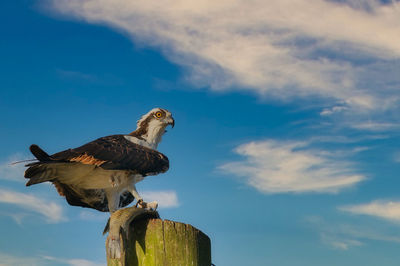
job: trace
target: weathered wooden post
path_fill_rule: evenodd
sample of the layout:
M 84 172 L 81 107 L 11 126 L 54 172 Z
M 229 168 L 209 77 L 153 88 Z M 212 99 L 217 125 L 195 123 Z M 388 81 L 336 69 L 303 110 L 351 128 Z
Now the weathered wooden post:
M 191 225 L 167 220 L 156 219 L 145 217 L 133 221 L 129 227 L 129 239 L 127 239 L 125 234 L 120 234 L 122 247 L 121 245 L 122 254 L 120 259 L 116 259 L 110 258 L 107 254 L 107 266 L 156 266 L 160 265 L 165 266 L 211 266 L 211 245 L 209 237 Z

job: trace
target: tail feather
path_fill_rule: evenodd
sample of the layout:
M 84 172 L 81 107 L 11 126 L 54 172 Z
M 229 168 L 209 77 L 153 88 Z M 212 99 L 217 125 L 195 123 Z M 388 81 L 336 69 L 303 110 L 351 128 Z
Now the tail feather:
M 29 186 L 35 184 L 41 183 L 46 181 L 50 181 L 54 179 L 55 179 L 55 169 L 49 167 L 48 168 L 46 164 L 42 164 L 38 163 L 35 165 L 33 165 L 28 168 L 25 172 L 24 176 L 26 177 L 24 178 L 29 178 L 29 180 L 26 184 L 26 186 Z
M 29 149 L 39 162 L 30 163 L 26 165 L 28 168 L 25 172 L 24 176 L 30 180 L 26 183 L 26 187 L 27 186 L 53 180 L 56 178 L 56 169 L 53 167 L 51 165 L 57 162 L 48 154 L 44 151 L 36 144 L 32 144 Z
M 40 161 L 42 162 L 45 161 L 50 161 L 52 158 L 44 151 L 37 145 L 36 144 L 32 144 L 29 149 L 30 149 L 31 153 Z

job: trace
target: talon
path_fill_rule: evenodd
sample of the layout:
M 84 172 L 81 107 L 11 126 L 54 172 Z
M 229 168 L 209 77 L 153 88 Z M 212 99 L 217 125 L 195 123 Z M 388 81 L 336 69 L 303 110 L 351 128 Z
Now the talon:
M 136 204 L 135 207 L 139 207 L 138 206 L 142 207 L 143 202 L 144 204 L 143 199 L 139 199 Z

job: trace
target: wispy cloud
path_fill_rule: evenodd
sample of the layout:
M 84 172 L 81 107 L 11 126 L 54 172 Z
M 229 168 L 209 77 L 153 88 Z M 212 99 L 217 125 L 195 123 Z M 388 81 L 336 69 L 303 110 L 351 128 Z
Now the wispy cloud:
M 106 0 L 53 0 L 53 9 L 62 14 L 76 17 L 92 23 L 100 23 L 112 26 L 128 35 L 138 43 L 160 48 L 169 59 L 187 68 L 191 81 L 200 86 L 209 85 L 215 90 L 238 89 L 252 91 L 263 96 L 287 99 L 302 97 L 318 96 L 338 102 L 343 106 L 350 106 L 365 110 L 390 108 L 398 103 L 400 78 L 398 76 L 399 65 L 395 61 L 400 57 L 400 34 L 399 9 L 397 3 L 383 4 L 377 1 L 339 2 L 319 0 L 289 0 L 269 1 L 257 0 L 250 2 L 242 0 L 232 1 L 148 1 L 144 2 L 117 0 L 111 2 Z M 322 115 L 340 111 L 333 107 L 322 112 Z
M 101 263 L 99 263 L 83 259 L 68 259 L 70 260 L 66 260 L 66 263 L 71 266 L 104 266 L 107 264 Z
M 39 198 L 36 196 L 29 194 L 22 193 L 11 190 L 0 188 L 0 203 L 12 204 L 28 211 L 42 215 L 48 223 L 57 223 L 66 220 L 63 213 L 63 208 L 58 204 L 52 201 Z
M 318 233 L 320 240 L 323 244 L 327 245 L 335 249 L 343 250 L 347 250 L 353 247 L 360 246 L 364 244 L 360 238 L 357 238 L 352 235 L 352 230 L 350 230 L 348 225 L 345 225 L 337 223 L 331 224 L 325 221 L 322 217 L 316 216 L 310 216 L 305 219 L 308 224 L 312 226 L 312 229 Z
M 337 135 L 325 136 L 314 136 L 309 139 L 310 143 L 311 142 L 319 143 L 317 142 L 326 143 L 330 143 L 347 144 L 351 144 L 366 141 L 377 140 L 386 139 L 390 136 L 386 135 L 383 135 L 375 134 L 358 136 L 358 137 L 351 136 L 351 137 L 343 135 L 339 135 L 335 134 Z
M 99 80 L 99 78 L 97 76 L 90 74 L 77 71 L 67 70 L 59 69 L 58 68 L 57 73 L 61 78 L 77 80 L 81 80 L 91 82 L 98 82 Z
M 394 123 L 383 123 L 368 121 L 370 122 L 364 122 L 354 123 L 350 125 L 352 128 L 377 132 L 387 131 L 388 130 L 398 128 L 400 127 L 400 124 Z
M 107 264 L 103 263 L 95 262 L 89 260 L 76 258 L 73 259 L 59 258 L 54 257 L 50 256 L 42 256 L 42 258 L 44 261 L 55 262 L 71 266 L 104 266 Z
M 0 266 L 16 266 L 14 265 L 23 266 L 35 266 L 54 265 L 55 262 L 57 265 L 80 266 L 105 266 L 105 263 L 99 263 L 84 259 L 72 259 L 58 258 L 50 256 L 34 256 L 30 257 L 18 256 L 4 253 L 0 253 Z
M 89 209 L 82 209 L 79 214 L 79 218 L 86 221 L 106 221 L 109 217 L 109 213 L 99 212 L 95 210 Z
M 164 208 L 171 208 L 178 207 L 179 205 L 178 199 L 177 195 L 175 191 L 145 191 L 141 193 L 143 198 L 148 202 L 153 201 L 157 201 L 159 205 L 159 207 Z
M 106 84 L 119 85 L 123 84 L 123 81 L 119 78 L 113 75 L 107 73 L 103 73 L 101 76 L 83 72 L 79 71 L 62 69 L 57 69 L 56 72 L 59 78 L 65 81 L 70 81 L 75 82 L 73 81 L 85 82 L 95 84 L 100 84 L 104 85 Z
M 324 243 L 336 249 L 345 250 L 347 250 L 353 247 L 359 246 L 363 246 L 363 242 L 359 241 L 360 240 L 352 239 L 347 237 L 339 236 L 333 234 L 329 234 L 322 232 L 320 234 L 321 241 Z
M 242 161 L 230 162 L 224 164 L 218 167 L 225 172 L 231 174 L 244 178 L 247 184 L 264 193 L 281 193 L 294 192 L 298 193 L 313 192 L 327 192 L 334 193 L 363 181 L 366 178 L 360 174 L 356 174 L 355 171 L 349 163 L 335 157 L 332 152 L 326 152 L 309 148 L 305 142 L 284 142 L 273 140 L 266 140 L 264 141 L 252 142 L 244 144 L 236 148 L 234 152 L 246 158 Z
M 321 242 L 336 249 L 345 250 L 366 244 L 371 240 L 376 241 L 392 242 L 393 243 L 400 244 L 400 236 L 398 233 L 398 228 L 386 228 L 373 226 L 360 223 L 354 224 L 335 221 L 327 221 L 318 216 L 306 217 L 306 220 L 319 235 Z
M 398 163 L 400 163 L 400 152 L 396 152 L 393 156 L 393 160 Z
M 350 205 L 339 207 L 339 211 L 340 210 L 360 215 L 366 215 L 378 217 L 384 219 L 395 222 L 400 222 L 400 201 L 385 201 L 379 200 L 375 201 L 369 203 L 356 205 Z
M 40 263 L 40 259 L 35 257 L 27 257 L 15 256 L 4 253 L 0 253 L 0 266 L 12 266 L 16 265 L 23 266 L 35 266 L 44 265 Z
M 14 212 L 4 211 L 0 211 L 0 215 L 4 216 L 8 216 L 12 218 L 18 225 L 22 225 L 23 220 L 28 216 L 29 216 L 29 213 L 25 212 L 21 211 L 23 212 L 12 211 Z
M 323 109 L 320 113 L 321 116 L 327 116 L 337 113 L 343 112 L 349 109 L 347 108 L 349 107 L 343 106 L 334 106 L 330 108 L 327 108 Z

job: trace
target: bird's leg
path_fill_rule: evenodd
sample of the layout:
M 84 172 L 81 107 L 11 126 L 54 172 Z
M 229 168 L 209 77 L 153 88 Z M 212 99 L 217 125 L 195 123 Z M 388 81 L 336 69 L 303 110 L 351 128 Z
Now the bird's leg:
M 128 189 L 137 200 L 136 207 L 154 209 L 152 210 L 156 210 L 158 206 L 158 203 L 155 201 L 148 203 L 143 201 L 143 199 L 139 194 L 136 189 L 136 187 L 134 183 L 133 183 L 129 185 Z
M 143 199 L 139 194 L 137 191 L 135 184 L 134 185 L 133 183 L 129 185 L 128 189 L 135 198 L 137 201 L 136 206 L 139 205 L 141 205 L 143 203 Z
M 119 231 L 116 231 L 110 227 L 110 232 L 106 240 L 107 253 L 110 258 L 119 258 L 121 255 L 121 244 L 120 240 Z M 108 201 L 108 206 L 110 214 L 110 218 L 117 210 L 119 205 L 120 195 L 116 189 L 105 189 L 105 193 Z
M 113 189 L 106 189 L 105 192 L 108 202 L 108 205 L 109 211 L 111 214 L 117 210 L 119 205 L 120 195 L 118 192 Z

